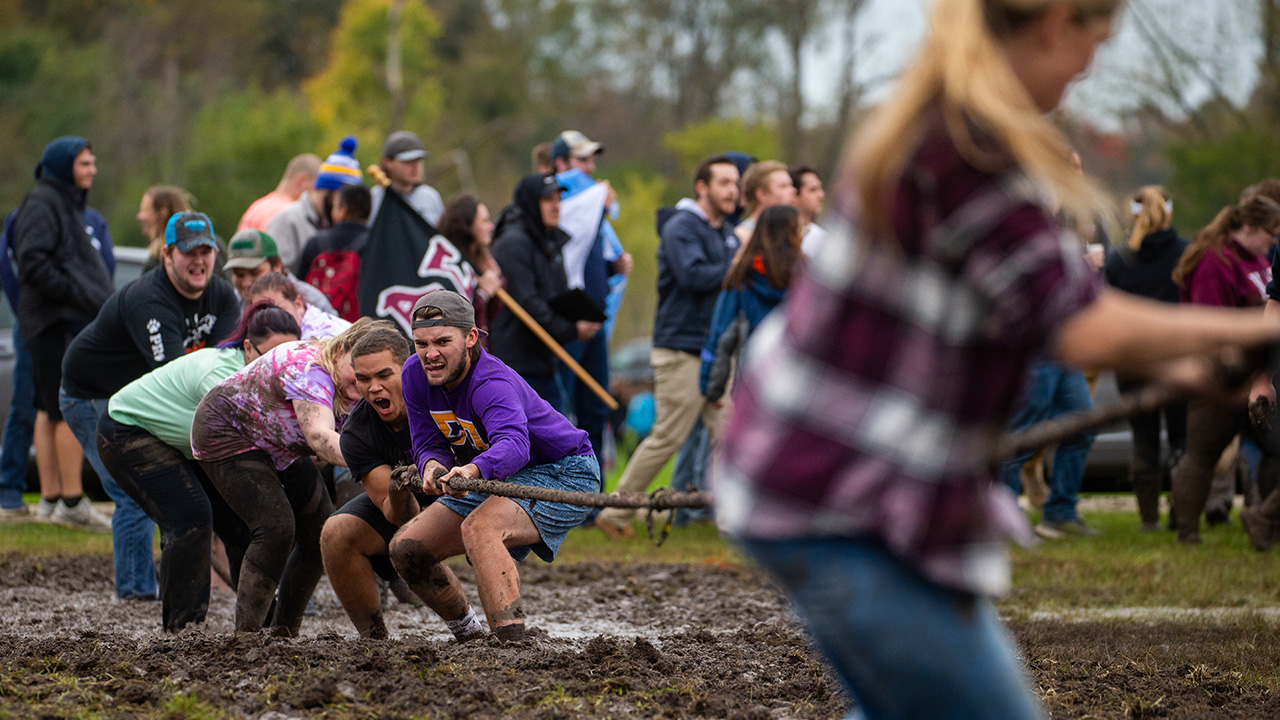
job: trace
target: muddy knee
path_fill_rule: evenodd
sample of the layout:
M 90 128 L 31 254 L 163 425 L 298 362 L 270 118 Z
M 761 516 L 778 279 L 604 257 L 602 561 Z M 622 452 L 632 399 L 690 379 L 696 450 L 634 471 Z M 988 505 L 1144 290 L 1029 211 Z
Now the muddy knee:
M 356 536 L 360 526 L 363 522 L 354 516 L 348 515 L 334 515 L 329 518 L 322 528 L 320 539 L 320 547 L 327 566 L 331 558 L 343 557 L 355 552 Z
M 439 565 L 442 559 L 434 555 L 424 542 L 410 537 L 396 536 L 389 545 L 389 554 L 393 565 L 399 575 L 412 587 L 417 588 L 431 584 L 434 575 L 438 574 Z

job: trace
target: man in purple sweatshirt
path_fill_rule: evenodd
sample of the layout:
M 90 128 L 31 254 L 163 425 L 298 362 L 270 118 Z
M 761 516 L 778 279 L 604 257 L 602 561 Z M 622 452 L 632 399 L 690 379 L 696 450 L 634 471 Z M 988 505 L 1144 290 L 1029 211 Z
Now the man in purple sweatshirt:
M 460 642 L 484 633 L 446 559 L 466 553 L 476 573 L 479 597 L 492 632 L 505 642 L 524 639 L 525 616 L 520 603 L 517 565 L 531 550 L 547 563 L 553 560 L 568 530 L 585 519 L 587 508 L 567 504 L 516 499 L 450 490 L 450 479 L 480 478 L 530 486 L 577 491 L 599 491 L 599 468 L 587 436 L 545 402 L 515 372 L 480 347 L 472 305 L 458 293 L 438 289 L 419 298 L 411 313 L 415 354 L 403 365 L 402 384 L 414 454 L 424 493 L 445 495 L 404 525 L 390 544 L 391 561 L 403 580 L 443 619 Z

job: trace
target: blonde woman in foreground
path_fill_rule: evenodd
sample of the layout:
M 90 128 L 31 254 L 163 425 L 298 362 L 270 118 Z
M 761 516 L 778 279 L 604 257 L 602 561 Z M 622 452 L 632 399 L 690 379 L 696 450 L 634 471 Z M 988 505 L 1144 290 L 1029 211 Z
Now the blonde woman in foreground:
M 988 453 L 1007 422 L 1030 358 L 1041 352 L 1074 366 L 1115 368 L 1210 390 L 1201 356 L 1227 346 L 1273 342 L 1280 332 L 1257 313 L 1206 307 L 1172 307 L 1105 289 L 1080 257 L 1079 242 L 1056 223 L 1047 198 L 1055 198 L 1069 218 L 1092 219 L 1103 208 L 1103 196 L 1075 168 L 1062 136 L 1046 118 L 1073 79 L 1085 71 L 1120 10 L 1120 0 L 935 0 L 931 34 L 894 94 L 861 131 L 837 189 L 831 235 L 783 308 L 760 326 L 752 343 L 713 479 L 718 523 L 789 591 L 801 616 L 867 718 L 1044 718 L 990 599 L 1010 587 L 1006 539 L 1031 535 L 1011 493 L 995 480 Z

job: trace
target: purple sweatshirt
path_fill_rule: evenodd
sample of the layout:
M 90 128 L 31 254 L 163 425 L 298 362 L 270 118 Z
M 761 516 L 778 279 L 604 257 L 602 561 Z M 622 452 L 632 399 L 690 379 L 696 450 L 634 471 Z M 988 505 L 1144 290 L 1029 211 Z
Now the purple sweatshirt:
M 569 456 L 594 454 L 586 433 L 574 426 L 533 391 L 526 382 L 497 358 L 482 349 L 480 357 L 454 391 L 430 386 L 417 354 L 411 355 L 402 369 L 402 390 L 408 413 L 414 457 L 420 471 L 428 460 L 435 460 L 447 468 L 474 463 L 486 480 L 503 480 L 528 467 L 554 462 Z

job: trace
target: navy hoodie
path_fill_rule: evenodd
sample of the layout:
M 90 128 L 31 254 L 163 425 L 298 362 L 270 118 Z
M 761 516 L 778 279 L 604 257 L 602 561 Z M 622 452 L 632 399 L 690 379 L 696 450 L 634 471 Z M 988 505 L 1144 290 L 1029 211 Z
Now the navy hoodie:
M 22 334 L 29 342 L 43 331 L 62 321 L 88 323 L 115 289 L 108 268 L 89 234 L 85 212 L 86 192 L 75 185 L 73 167 L 76 156 L 89 145 L 87 139 L 61 136 L 46 147 L 36 171 L 37 185 L 24 200 L 13 225 L 13 257 L 17 264 L 19 284 L 18 320 Z
M 1135 253 L 1125 244 L 1117 244 L 1108 256 L 1104 269 L 1104 276 L 1110 286 L 1129 293 L 1164 302 L 1179 303 L 1180 290 L 1173 281 L 1171 275 L 1188 245 L 1188 241 L 1180 237 L 1175 229 L 1171 227 L 1156 231 L 1145 236 L 1139 249 Z
M 718 228 L 712 228 L 698 204 L 686 198 L 673 209 L 665 208 L 658 210 L 658 229 L 661 239 L 658 251 L 658 300 L 653 337 L 653 347 L 673 349 L 699 355 L 709 331 L 714 308 L 724 279 L 739 245 L 731 223 L 726 221 Z

